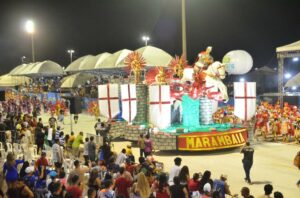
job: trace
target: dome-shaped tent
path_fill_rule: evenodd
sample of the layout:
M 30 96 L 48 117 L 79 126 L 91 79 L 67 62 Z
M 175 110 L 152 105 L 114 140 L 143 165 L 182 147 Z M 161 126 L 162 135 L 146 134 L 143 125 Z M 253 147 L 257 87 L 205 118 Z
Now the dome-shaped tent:
M 94 77 L 96 76 L 91 74 L 85 73 L 77 73 L 66 77 L 65 77 L 61 80 L 62 84 L 61 83 L 61 88 L 73 88 L 78 86 L 79 85 L 83 85 L 89 80 Z
M 98 67 L 101 69 L 110 69 L 121 68 L 127 66 L 124 63 L 124 59 L 126 58 L 128 54 L 132 52 L 132 51 L 127 49 L 123 49 L 123 50 L 118 51 L 113 54 L 104 60 Z
M 139 52 L 146 61 L 146 66 L 162 66 L 167 67 L 171 61 L 172 60 L 172 56 L 163 50 L 152 46 L 147 46 L 134 50 L 138 52 Z
M 9 74 L 4 75 L 0 76 L 0 87 L 14 87 L 20 85 L 24 85 L 25 83 L 29 84 L 30 80 L 30 78 L 23 76 L 13 76 Z
M 66 69 L 64 70 L 67 72 L 71 72 L 78 71 L 80 67 L 84 64 L 84 60 L 88 58 L 88 57 L 92 57 L 92 55 L 88 55 L 81 57 L 77 59 L 68 65 Z

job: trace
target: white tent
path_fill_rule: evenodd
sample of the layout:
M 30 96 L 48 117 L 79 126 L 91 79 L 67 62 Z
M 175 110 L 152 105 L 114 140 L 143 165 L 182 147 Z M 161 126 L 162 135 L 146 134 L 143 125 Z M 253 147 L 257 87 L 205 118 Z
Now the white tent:
M 9 73 L 10 75 L 19 76 L 39 77 L 44 76 L 42 77 L 60 76 L 64 75 L 64 72 L 62 67 L 58 64 L 52 61 L 47 60 L 47 61 L 31 63 L 29 64 L 25 64 L 18 66 Z
M 90 74 L 86 73 L 77 73 L 66 77 L 61 80 L 62 83 L 61 88 L 70 88 L 77 87 L 79 85 L 83 85 L 89 80 L 95 76 L 95 75 Z
M 298 41 L 287 45 L 281 46 L 276 48 L 276 52 L 278 53 L 279 52 L 287 52 L 300 51 L 300 40 Z
M 167 67 L 171 61 L 172 60 L 172 56 L 163 50 L 152 46 L 147 46 L 134 50 L 138 52 L 139 52 L 146 61 L 146 66 L 162 66 Z
M 297 75 L 290 79 L 289 79 L 285 85 L 285 87 L 293 87 L 294 86 L 299 87 L 300 85 L 300 73 L 297 74 Z
M 278 84 L 279 102 L 281 107 L 283 107 L 283 76 L 284 64 L 284 60 L 285 58 L 289 58 L 300 57 L 300 40 L 298 41 L 284 46 L 278 47 L 276 48 L 278 63 Z M 290 86 L 294 82 L 296 81 L 291 81 L 290 83 L 286 83 L 286 87 L 287 85 Z
M 17 66 L 12 70 L 8 73 L 11 75 L 16 75 L 26 68 L 28 65 L 29 64 L 22 64 L 18 66 Z
M 92 57 L 92 55 L 88 55 L 81 57 L 72 62 L 65 70 L 66 72 L 77 71 L 78 71 L 81 66 L 82 65 L 84 64 L 84 60 L 89 57 Z
M 127 66 L 124 64 L 124 60 L 128 55 L 128 54 L 132 52 L 132 51 L 127 49 L 123 49 L 123 50 L 118 51 L 113 54 L 104 60 L 98 67 L 104 69 L 113 69 L 125 67 Z
M 73 62 L 67 67 L 65 71 L 68 72 L 73 72 L 84 71 L 88 70 L 101 69 L 101 63 L 112 54 L 105 52 L 95 56 L 91 55 L 87 55 L 79 58 Z
M 4 75 L 0 76 L 0 87 L 12 87 L 25 84 L 25 83 L 29 84 L 30 80 L 30 78 L 23 76 L 13 76 L 9 74 Z
M 113 54 L 105 52 L 103 53 L 102 53 L 98 55 L 97 56 L 97 61 L 94 67 L 94 69 L 101 69 L 101 67 L 102 63 L 112 55 Z

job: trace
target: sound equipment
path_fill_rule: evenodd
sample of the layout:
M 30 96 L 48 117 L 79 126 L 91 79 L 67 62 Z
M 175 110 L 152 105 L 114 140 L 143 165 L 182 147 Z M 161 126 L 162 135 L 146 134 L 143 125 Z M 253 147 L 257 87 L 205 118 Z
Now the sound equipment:
M 0 91 L 0 101 L 5 101 L 5 91 Z
M 70 104 L 70 113 L 73 114 L 78 114 L 82 113 L 81 98 L 82 97 L 71 97 L 69 98 Z

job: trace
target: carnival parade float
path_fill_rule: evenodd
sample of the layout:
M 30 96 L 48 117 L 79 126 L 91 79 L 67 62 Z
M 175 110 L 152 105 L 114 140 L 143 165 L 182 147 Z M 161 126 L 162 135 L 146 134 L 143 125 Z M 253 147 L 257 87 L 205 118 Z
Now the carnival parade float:
M 176 150 L 195 151 L 214 150 L 238 147 L 244 144 L 248 138 L 248 133 L 245 124 L 255 115 L 256 105 L 256 83 L 240 82 L 234 84 L 234 94 L 235 106 L 233 111 L 233 107 L 228 106 L 225 110 L 221 111 L 217 108 L 219 103 L 226 103 L 229 99 L 226 87 L 222 81 L 226 76 L 226 72 L 233 74 L 242 74 L 248 72 L 252 66 L 252 58 L 247 52 L 240 50 L 232 51 L 226 54 L 221 62 L 215 61 L 211 55 L 212 47 L 207 47 L 206 50 L 198 54 L 197 60 L 193 66 L 189 66 L 184 56 L 177 56 L 170 62 L 168 67 L 163 67 L 157 66 L 147 67 L 145 58 L 137 51 L 132 52 L 126 57 L 124 62 L 128 67 L 129 77 L 127 83 L 110 83 L 98 86 L 98 102 L 100 115 L 110 120 L 114 120 L 117 117 L 121 117 L 123 121 L 112 122 L 111 132 L 114 137 L 121 136 L 128 140 L 137 140 L 140 135 L 150 133 L 152 139 L 156 150 Z

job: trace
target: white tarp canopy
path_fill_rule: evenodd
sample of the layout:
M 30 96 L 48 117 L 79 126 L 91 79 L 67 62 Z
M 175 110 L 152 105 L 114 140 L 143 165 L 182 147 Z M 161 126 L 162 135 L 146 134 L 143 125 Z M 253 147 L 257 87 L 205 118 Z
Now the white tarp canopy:
M 146 61 L 146 66 L 162 66 L 167 67 L 171 61 L 173 57 L 169 54 L 163 50 L 152 46 L 147 46 L 134 50 L 138 52 L 139 52 Z
M 52 61 L 47 60 L 42 62 L 38 62 L 27 64 L 26 64 L 19 66 L 11 71 L 9 74 L 17 76 L 21 76 L 38 77 L 43 77 L 60 76 L 64 75 L 64 71 L 62 67 L 58 64 Z
M 300 73 L 298 73 L 298 74 L 294 76 L 294 77 L 287 81 L 287 84 L 286 82 L 285 87 L 293 87 L 294 86 L 299 87 L 300 85 Z
M 74 71 L 78 71 L 80 67 L 84 64 L 85 60 L 89 58 L 90 57 L 94 57 L 91 55 L 88 55 L 81 57 L 72 62 L 65 70 L 67 72 Z
M 118 51 L 113 54 L 106 59 L 100 64 L 99 63 L 99 68 L 106 69 L 113 69 L 126 67 L 126 65 L 124 63 L 125 58 L 129 55 L 128 54 L 132 52 L 132 51 L 127 49 L 123 49 L 123 50 Z
M 91 55 L 87 55 L 79 58 L 74 61 L 67 67 L 65 71 L 68 72 L 73 72 L 84 71 L 88 70 L 101 69 L 100 67 L 103 61 L 111 55 L 110 53 L 105 52 L 95 56 Z
M 77 73 L 66 77 L 65 77 L 61 80 L 62 84 L 61 83 L 61 88 L 71 88 L 78 87 L 78 85 L 83 85 L 89 80 L 94 77 L 96 76 L 91 74 L 85 73 Z
M 0 76 L 0 87 L 12 87 L 25 84 L 25 83 L 29 84 L 30 80 L 30 78 L 23 76 L 13 76 L 9 74 L 4 75 Z
M 28 65 L 29 64 L 22 64 L 18 66 L 17 66 L 12 70 L 8 73 L 11 75 L 17 75 L 18 73 L 22 73 L 20 72 L 25 69 Z
M 276 48 L 276 52 L 287 52 L 300 51 L 300 39 L 299 41 L 283 46 L 278 47 Z

